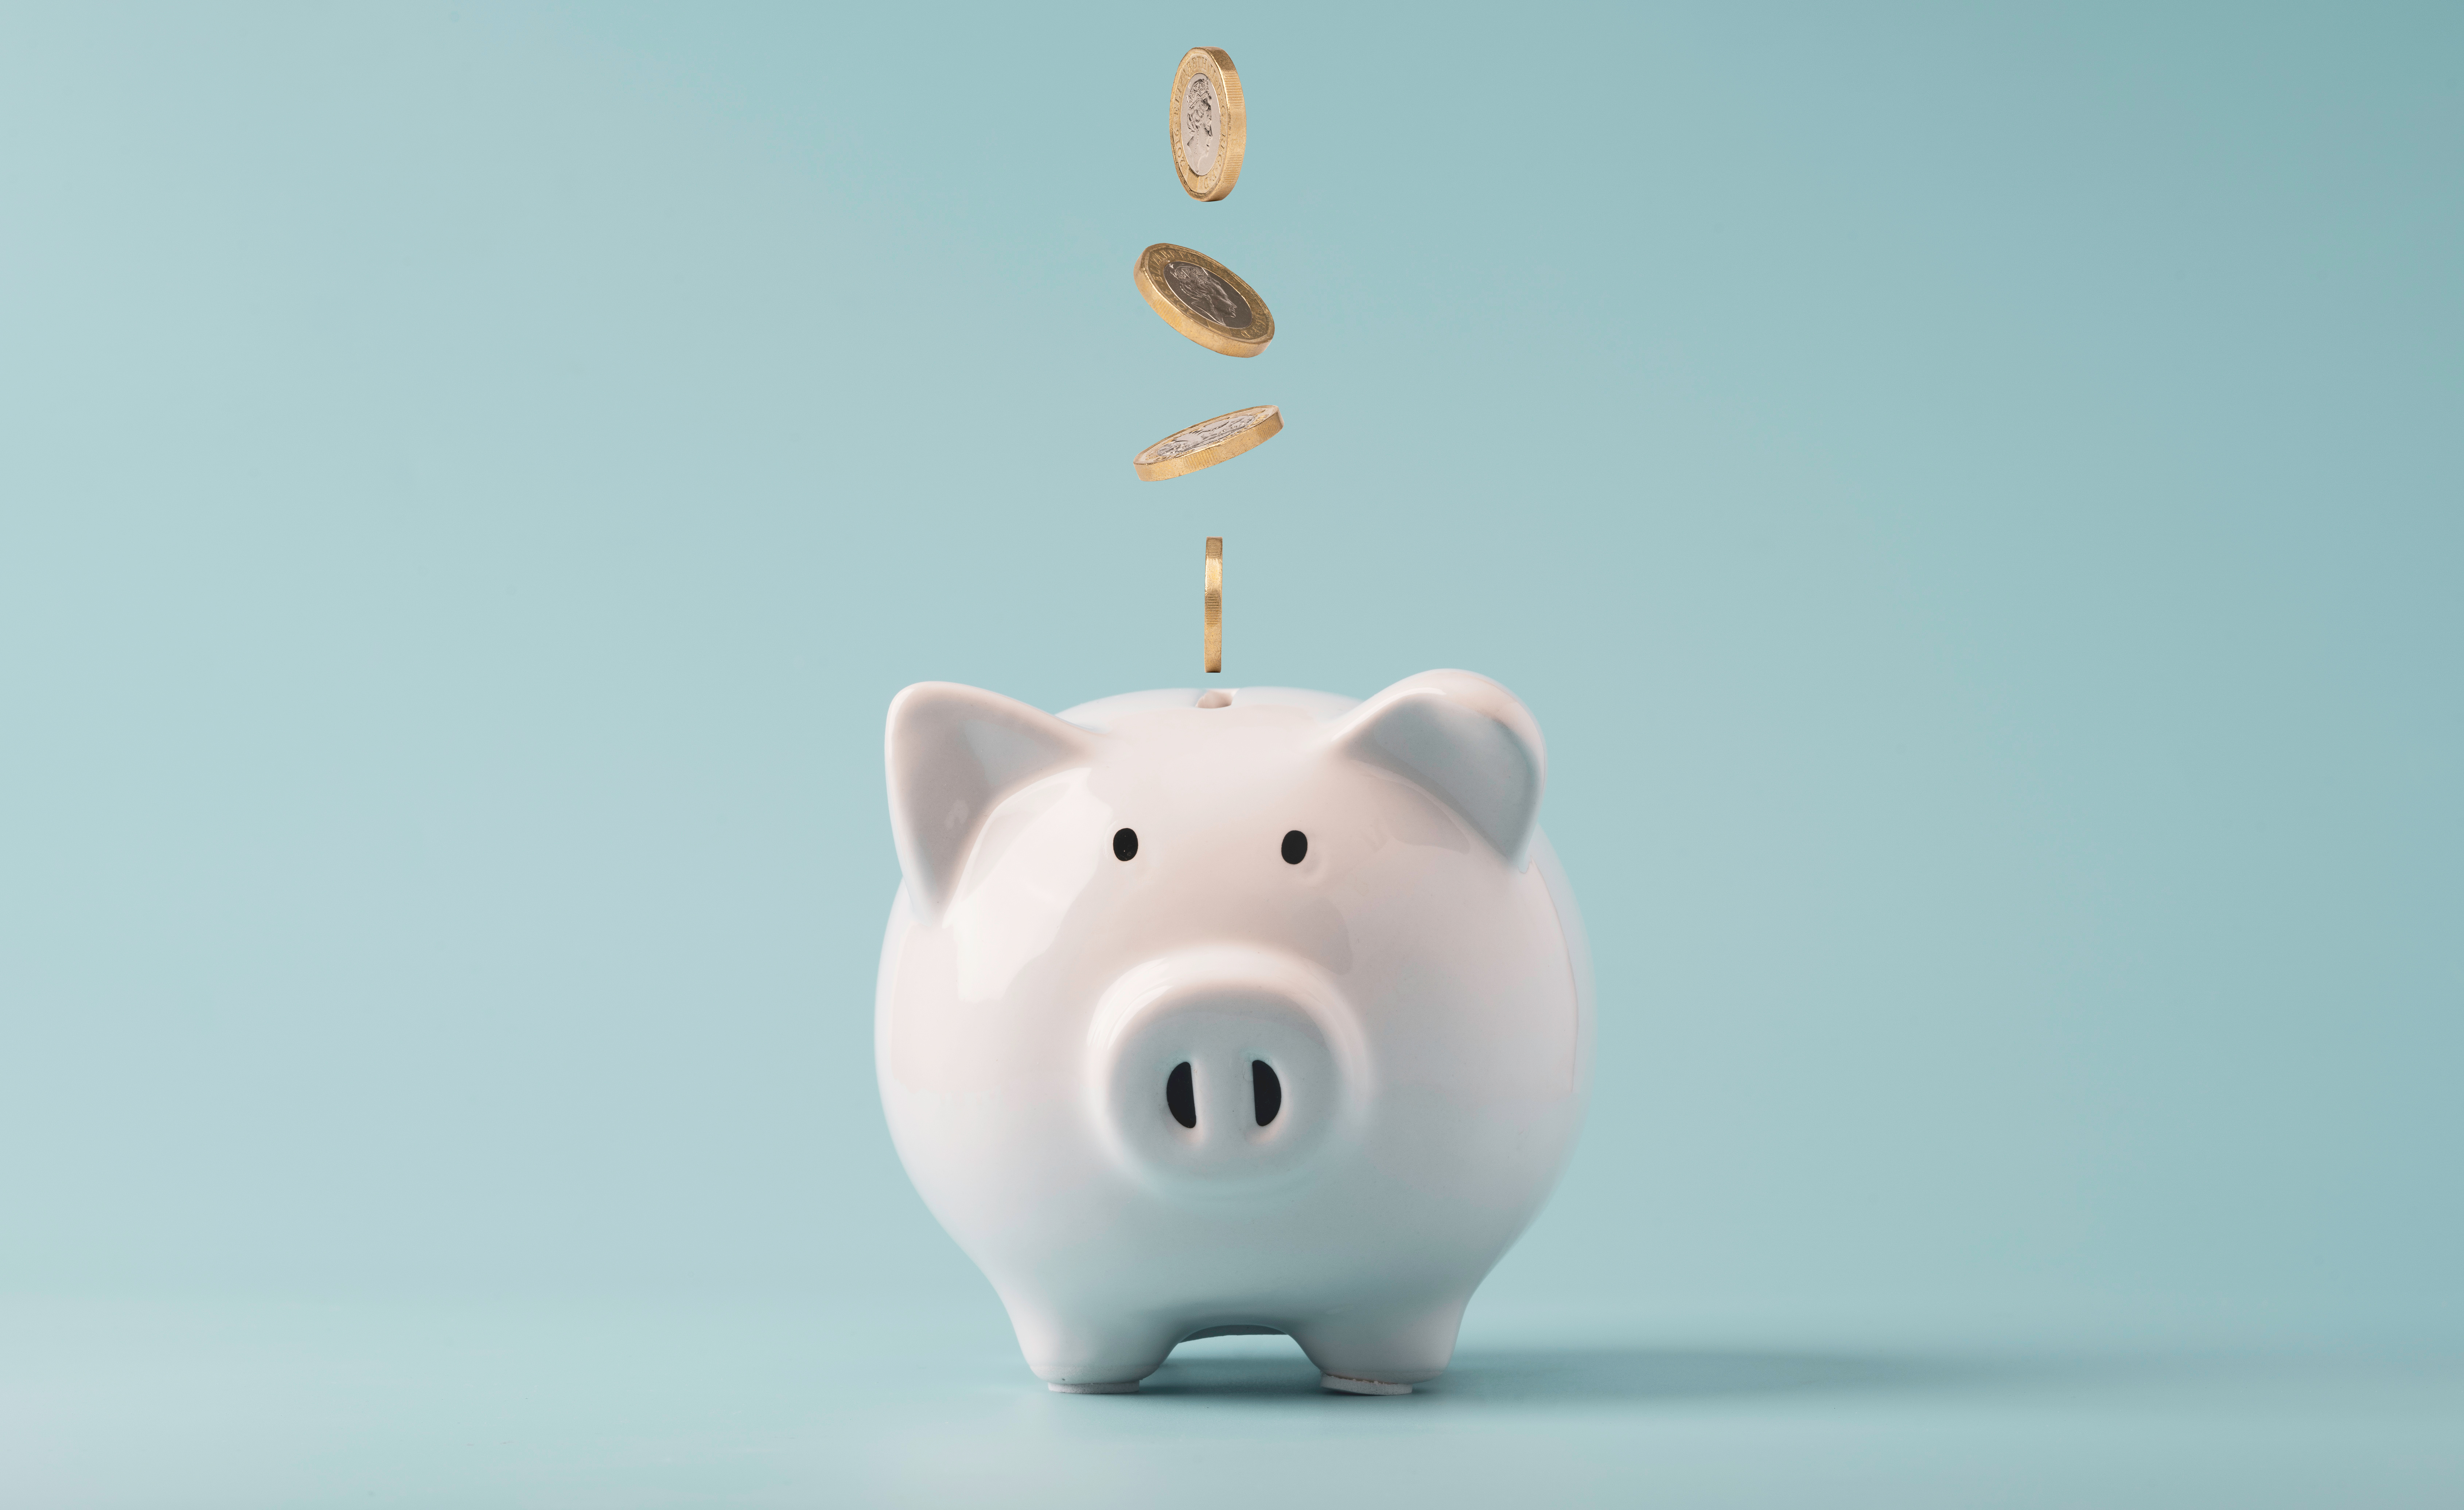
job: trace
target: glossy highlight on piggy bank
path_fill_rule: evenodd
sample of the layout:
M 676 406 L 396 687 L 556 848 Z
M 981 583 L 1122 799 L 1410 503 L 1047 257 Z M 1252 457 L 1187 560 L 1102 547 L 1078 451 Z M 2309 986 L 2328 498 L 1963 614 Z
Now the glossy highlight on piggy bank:
M 1588 953 L 1571 890 L 1536 821 L 1546 777 L 1540 731 L 1511 692 L 1474 673 L 1442 669 L 1410 677 L 1367 700 L 1285 688 L 1132 692 L 1050 714 L 990 691 L 940 682 L 908 687 L 891 704 L 887 741 L 890 808 L 904 882 L 892 908 L 878 977 L 875 1057 L 885 1110 L 899 1154 L 926 1203 L 1000 1293 L 1029 1366 L 1057 1391 L 1131 1391 L 1184 1339 L 1236 1332 L 1288 1333 L 1336 1390 L 1397 1394 L 1443 1371 L 1471 1293 L 1541 1207 L 1573 1148 L 1587 1094 L 1594 1007 Z

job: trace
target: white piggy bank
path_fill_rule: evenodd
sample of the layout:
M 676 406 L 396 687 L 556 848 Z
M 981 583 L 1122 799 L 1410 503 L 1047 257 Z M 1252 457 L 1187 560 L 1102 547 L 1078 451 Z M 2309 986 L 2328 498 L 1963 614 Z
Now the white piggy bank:
M 1572 893 L 1535 820 L 1544 786 L 1544 744 L 1528 711 L 1504 687 L 1465 671 L 1410 677 L 1368 700 L 1278 688 L 1126 693 L 1052 715 L 992 692 L 940 682 L 908 687 L 891 704 L 887 738 L 889 802 L 904 884 L 892 907 L 878 979 L 875 1056 L 886 1114 L 902 1161 L 929 1207 L 997 1288 L 1031 1368 L 1057 1391 L 1131 1391 L 1184 1339 L 1240 1331 L 1290 1334 L 1335 1390 L 1397 1394 L 1443 1370 L 1472 1291 L 1537 1212 L 1568 1158 L 1585 1104 L 1594 1010 L 1589 960 Z

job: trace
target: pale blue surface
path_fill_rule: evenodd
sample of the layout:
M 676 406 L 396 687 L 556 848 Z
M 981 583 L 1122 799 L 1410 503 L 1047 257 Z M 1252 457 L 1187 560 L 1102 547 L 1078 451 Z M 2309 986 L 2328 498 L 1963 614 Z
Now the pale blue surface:
M 1052 1506 L 1408 1503 L 1995 1506 L 2452 1506 L 2464 1474 L 2464 1354 L 2050 1341 L 1952 1344 L 1920 1334 L 1860 1343 L 1796 1330 L 1787 1342 L 1555 1325 L 1522 1317 L 1507 1338 L 1474 1318 L 1450 1373 L 1410 1398 L 1331 1397 L 1286 1339 L 1229 1338 L 1184 1346 L 1137 1397 L 1052 1396 L 957 1324 L 778 1304 L 528 1302 L 61 1306 L 0 1311 L 0 1383 L 14 1504 L 271 1509 L 333 1506 L 795 1506 L 867 1503 Z
M 2464 206 L 2455 9 L 1510 12 L 1242 8 L 1199 33 L 1178 12 L 55 9 L 0 20 L 0 1503 L 803 1504 L 831 1499 L 1235 1502 L 1251 1483 L 1677 1504 L 2455 1503 L 2464 1315 L 2462 842 Z M 989 1293 L 907 1191 L 871 1093 L 869 992 L 894 868 L 880 799 L 880 712 L 907 681 L 961 679 L 1050 706 L 1196 679 L 1199 544 L 1227 536 L 1228 680 L 1365 692 L 1425 667 L 1469 666 L 1518 689 L 1551 741 L 1547 823 L 1588 910 L 1603 1000 L 1595 1115 L 1558 1199 L 1473 1305 L 1462 1368 L 1423 1400 L 1323 1400 L 1271 1340 L 1213 1343 L 1141 1401 L 1052 1401 L 1023 1374 Z M 1173 59 L 1198 41 L 1232 51 L 1256 121 L 1240 190 L 1203 207 L 1174 186 L 1157 120 Z M 1165 238 L 1221 256 L 1273 303 L 1277 345 L 1236 362 L 1172 337 L 1131 290 L 1132 254 Z M 1180 424 L 1260 401 L 1285 405 L 1287 433 L 1216 471 L 1139 485 L 1127 457 Z

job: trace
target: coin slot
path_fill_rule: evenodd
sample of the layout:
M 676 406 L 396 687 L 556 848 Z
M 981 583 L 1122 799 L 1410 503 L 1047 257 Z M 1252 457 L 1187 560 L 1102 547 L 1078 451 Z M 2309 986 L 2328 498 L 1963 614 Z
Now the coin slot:
M 1122 827 L 1112 837 L 1111 850 L 1119 861 L 1127 862 L 1134 858 L 1138 849 L 1138 840 L 1133 828 Z
M 1286 864 L 1297 865 L 1302 863 L 1308 853 L 1308 840 L 1306 834 L 1298 830 L 1291 830 L 1284 836 L 1281 845 L 1281 855 Z
M 1200 709 L 1219 709 L 1231 706 L 1234 698 L 1230 692 L 1218 689 L 1205 692 L 1198 700 L 1195 706 Z
M 1252 1061 L 1252 1067 L 1254 1114 L 1257 1125 L 1263 1127 L 1273 1123 L 1279 1113 L 1283 1098 L 1283 1092 L 1279 1078 L 1271 1066 L 1262 1061 Z
M 1165 1088 L 1166 1105 L 1172 1116 L 1182 1127 L 1194 1129 L 1197 1125 L 1197 1113 L 1194 1095 L 1194 1078 L 1191 1064 L 1185 1061 L 1176 1066 L 1168 1077 Z

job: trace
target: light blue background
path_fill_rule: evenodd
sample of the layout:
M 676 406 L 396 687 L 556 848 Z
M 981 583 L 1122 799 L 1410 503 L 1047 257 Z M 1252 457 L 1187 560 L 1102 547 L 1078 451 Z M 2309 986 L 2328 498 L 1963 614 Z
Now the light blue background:
M 1670 1503 L 2452 1503 L 2464 1490 L 2461 720 L 2464 15 L 2452 7 L 1617 10 L 299 8 L 14 8 L 0 16 L 0 1498 L 20 1505 L 1242 1501 L 1301 1491 Z M 1227 537 L 1227 681 L 1368 691 L 1422 667 L 1467 666 L 1516 689 L 1551 739 L 1548 825 L 1588 910 L 1603 996 L 1593 1120 L 1557 1199 L 1476 1301 L 1455 1375 L 1408 1403 L 1327 1400 L 1281 1341 L 1207 1344 L 1140 1401 L 1054 1401 L 1024 1373 L 991 1294 L 908 1191 L 871 1088 L 869 990 L 894 868 L 880 793 L 881 711 L 906 682 L 965 680 L 1045 705 L 1197 680 L 1199 540 Z M 1270 298 L 1277 343 L 1236 362 L 1173 337 L 1133 295 L 1131 257 L 1156 239 L 1206 249 Z M 1200 206 L 1175 186 L 1157 118 L 1177 54 L 1204 41 L 1239 60 L 1253 119 L 1239 191 Z M 1236 464 L 1159 486 L 1133 480 L 1128 456 L 1183 423 L 1271 401 L 1289 429 Z

